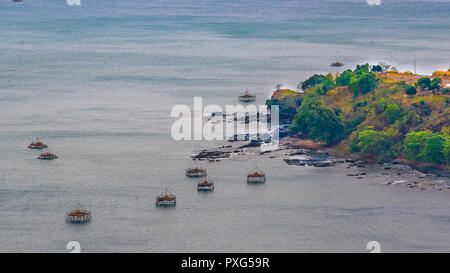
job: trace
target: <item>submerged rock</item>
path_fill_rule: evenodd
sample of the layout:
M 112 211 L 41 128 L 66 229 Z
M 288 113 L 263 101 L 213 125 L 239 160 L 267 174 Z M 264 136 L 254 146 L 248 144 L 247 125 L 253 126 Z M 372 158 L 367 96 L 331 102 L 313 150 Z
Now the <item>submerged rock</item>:
M 443 177 L 450 178 L 450 171 L 443 169 L 440 168 L 434 165 L 424 164 L 418 164 L 414 166 L 410 166 L 425 174 L 429 174 L 430 173 L 435 175 L 439 177 Z
M 284 160 L 288 165 L 305 166 L 324 167 L 334 166 L 336 164 L 335 162 L 319 161 L 311 159 L 284 159 Z
M 336 165 L 337 163 L 329 152 L 320 152 L 303 149 L 296 153 L 289 154 L 292 156 L 300 156 L 303 158 L 297 158 L 283 159 L 289 165 L 306 166 L 323 167 L 327 167 Z
M 225 158 L 229 158 L 231 155 L 231 150 L 224 151 L 220 150 L 213 151 L 203 150 L 197 154 L 191 157 L 194 159 L 202 160 L 206 160 L 206 159 L 212 162 L 211 160 L 215 160 Z

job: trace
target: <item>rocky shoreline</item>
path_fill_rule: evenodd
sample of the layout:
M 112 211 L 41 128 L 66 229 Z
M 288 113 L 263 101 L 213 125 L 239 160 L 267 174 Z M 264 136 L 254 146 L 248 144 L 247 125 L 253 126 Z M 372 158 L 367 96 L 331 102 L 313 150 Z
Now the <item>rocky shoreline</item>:
M 394 160 L 387 162 L 377 162 L 352 155 L 352 158 L 346 157 L 333 148 L 324 147 L 319 145 L 299 145 L 295 139 L 283 139 L 277 149 L 269 151 L 261 151 L 259 145 L 251 145 L 245 141 L 235 141 L 230 145 L 222 146 L 212 150 L 203 150 L 190 157 L 194 160 L 206 160 L 210 162 L 216 162 L 236 156 L 251 154 L 257 154 L 271 158 L 279 158 L 289 165 L 298 166 L 324 168 L 328 167 L 339 166 L 348 170 L 345 176 L 357 179 L 362 179 L 367 176 L 378 177 L 382 184 L 394 186 L 402 186 L 423 191 L 428 189 L 441 190 L 450 190 L 450 172 L 439 168 L 431 164 L 415 163 L 402 160 Z

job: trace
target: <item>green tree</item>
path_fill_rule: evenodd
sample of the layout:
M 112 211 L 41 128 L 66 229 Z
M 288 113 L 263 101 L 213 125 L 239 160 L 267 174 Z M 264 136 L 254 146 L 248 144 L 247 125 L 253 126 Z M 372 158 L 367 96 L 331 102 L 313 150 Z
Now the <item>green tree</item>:
M 383 70 L 382 66 L 380 65 L 373 65 L 371 69 L 372 72 L 382 72 Z
M 360 152 L 361 150 L 359 146 L 358 134 L 352 134 L 350 138 L 349 137 L 349 141 L 348 145 L 350 149 L 350 152 Z
M 427 90 L 431 88 L 431 82 L 430 78 L 426 77 L 423 77 L 419 78 L 415 85 L 418 88 L 422 90 Z
M 303 82 L 301 83 L 301 87 L 304 91 L 305 90 L 309 89 L 317 85 L 322 83 L 328 79 L 326 76 L 318 74 L 315 74 Z
M 364 130 L 358 134 L 358 145 L 362 153 L 367 154 L 373 156 L 377 156 L 386 157 L 386 156 L 391 148 L 391 144 L 389 139 L 384 133 L 380 131 L 370 130 Z
M 336 88 L 336 84 L 334 80 L 332 78 L 328 77 L 326 77 L 321 85 L 318 89 L 319 94 L 324 96 L 325 95 L 326 95 L 328 91 L 333 89 Z
M 447 134 L 446 139 L 444 146 L 444 153 L 446 161 L 446 164 L 449 165 L 450 165 L 450 135 L 449 137 Z
M 404 113 L 400 106 L 396 104 L 389 104 L 386 109 L 385 112 L 386 113 L 386 117 L 390 123 L 395 123 L 395 121 L 400 120 L 404 115 Z
M 349 86 L 352 90 L 355 96 L 357 96 L 360 94 L 365 94 L 374 91 L 377 85 L 377 84 L 374 73 L 368 73 L 362 72 L 361 74 L 353 76 L 350 81 Z
M 404 153 L 407 159 L 412 160 L 423 160 L 419 155 L 421 154 L 425 147 L 427 140 L 431 137 L 432 133 L 428 131 L 421 131 L 417 132 L 412 132 L 407 134 L 403 143 L 403 147 Z
M 442 79 L 438 78 L 434 78 L 431 82 L 430 84 L 430 88 L 428 89 L 435 90 L 440 90 L 441 88 Z
M 350 82 L 350 81 L 354 75 L 353 71 L 349 69 L 340 74 L 336 79 L 336 84 L 339 86 L 348 86 Z
M 353 92 L 355 97 L 361 94 L 365 94 L 374 91 L 377 86 L 376 74 L 370 71 L 370 67 L 367 63 L 363 65 L 357 65 L 356 69 L 353 71 L 349 69 L 340 74 L 336 79 L 336 84 L 339 86 L 347 86 L 351 88 Z M 382 66 L 380 64 L 379 68 L 382 70 Z
M 366 73 L 366 74 L 370 72 L 370 67 L 368 63 L 367 63 L 363 65 L 357 65 L 355 70 L 354 72 L 358 74 Z
M 299 110 L 300 113 L 296 116 L 292 129 L 295 131 L 300 131 L 306 134 L 308 138 L 314 141 L 324 142 L 327 144 L 336 144 L 342 138 L 343 128 L 341 121 L 334 113 L 332 110 L 323 106 L 315 107 L 308 110 L 304 111 Z
M 410 85 L 405 89 L 405 92 L 406 94 L 411 96 L 416 94 L 417 93 L 417 89 L 414 86 Z
M 382 97 L 378 99 L 376 99 L 376 100 L 373 104 L 374 109 L 377 114 L 381 114 L 385 112 L 386 109 L 388 104 L 386 98 Z
M 333 110 L 323 105 L 323 104 L 317 94 L 311 93 L 306 96 L 302 103 L 294 120 L 291 130 L 294 132 L 301 132 L 307 135 L 310 140 L 324 142 L 327 144 L 337 144 L 343 137 L 344 128 L 341 119 L 337 116 Z
M 444 136 L 440 134 L 435 133 L 430 136 L 427 140 L 424 148 L 420 155 L 424 160 L 425 161 L 433 163 L 441 164 L 445 162 L 445 159 L 444 148 L 446 140 Z

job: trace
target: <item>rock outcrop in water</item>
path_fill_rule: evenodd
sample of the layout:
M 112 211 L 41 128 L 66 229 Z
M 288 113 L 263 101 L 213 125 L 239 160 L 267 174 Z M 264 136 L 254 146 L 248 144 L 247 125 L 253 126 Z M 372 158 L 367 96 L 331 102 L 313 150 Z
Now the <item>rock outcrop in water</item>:
M 289 165 L 303 166 L 326 167 L 333 166 L 337 164 L 337 162 L 331 154 L 327 152 L 322 152 L 307 150 L 301 150 L 301 151 L 294 153 L 290 154 L 290 156 L 293 156 L 302 155 L 302 158 L 292 158 L 284 159 L 285 162 Z

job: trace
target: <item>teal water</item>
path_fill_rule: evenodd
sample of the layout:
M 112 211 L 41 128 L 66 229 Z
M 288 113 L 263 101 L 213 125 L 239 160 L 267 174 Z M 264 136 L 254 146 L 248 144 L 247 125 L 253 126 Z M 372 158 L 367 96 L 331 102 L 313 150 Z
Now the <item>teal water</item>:
M 448 191 L 417 191 L 382 186 L 375 175 L 357 181 L 345 176 L 346 170 L 339 167 L 320 169 L 287 166 L 280 158 L 273 159 L 252 154 L 205 165 L 217 185 L 214 193 L 205 195 L 195 192 L 196 181 L 184 178 L 183 169 L 192 165 L 188 157 L 199 149 L 224 145 L 217 142 L 175 142 L 170 135 L 170 111 L 177 103 L 192 105 L 194 96 L 202 96 L 205 104 L 232 104 L 245 87 L 258 94 L 257 103 L 263 104 L 278 83 L 293 88 L 312 73 L 338 72 L 360 63 L 385 61 L 401 70 L 412 70 L 415 59 L 418 73 L 429 74 L 435 70 L 447 70 L 450 63 L 450 2 L 385 1 L 379 6 L 369 6 L 363 1 L 138 1 L 81 0 L 81 6 L 68 6 L 64 0 L 40 1 L 25 1 L 20 4 L 2 0 L 0 8 L 0 140 L 3 156 L 0 160 L 0 252 L 64 252 L 67 241 L 79 240 L 84 252 L 193 252 L 228 251 L 279 252 L 338 251 L 364 252 L 367 241 L 378 240 L 385 251 L 450 251 Z M 64 222 L 65 214 L 78 200 L 93 210 L 93 221 L 86 225 L 69 225 Z M 25 148 L 36 136 L 41 137 L 60 158 L 51 162 L 41 162 L 35 159 L 38 154 Z M 174 210 L 159 210 L 154 207 L 154 198 L 166 185 L 177 195 L 178 205 Z M 268 183 L 260 187 L 247 186 L 244 175 L 257 165 L 268 173 Z M 328 66 L 338 58 L 347 65 L 339 70 Z

